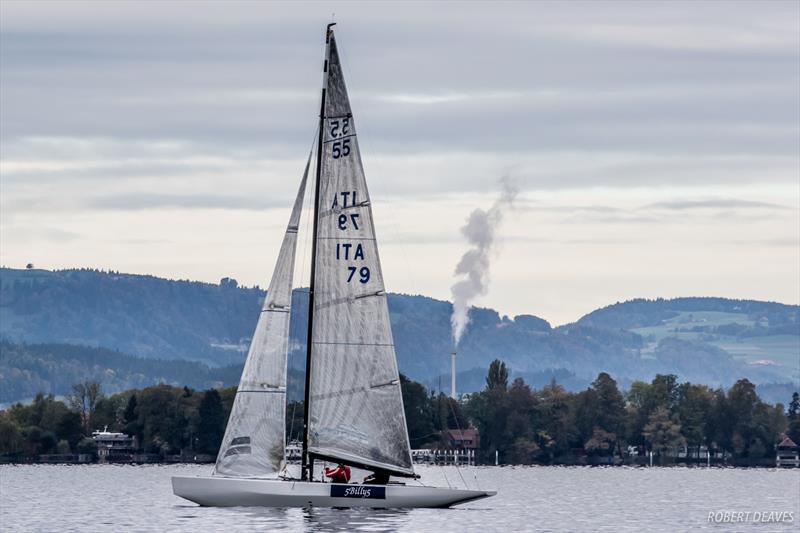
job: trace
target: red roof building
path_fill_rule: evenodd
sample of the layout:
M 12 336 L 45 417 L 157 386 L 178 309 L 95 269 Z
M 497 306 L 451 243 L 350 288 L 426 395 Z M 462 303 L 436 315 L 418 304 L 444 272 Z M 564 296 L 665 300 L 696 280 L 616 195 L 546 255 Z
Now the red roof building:
M 480 446 L 480 436 L 478 430 L 475 428 L 469 428 L 462 430 L 446 430 L 441 432 L 443 444 L 454 449 L 477 450 Z

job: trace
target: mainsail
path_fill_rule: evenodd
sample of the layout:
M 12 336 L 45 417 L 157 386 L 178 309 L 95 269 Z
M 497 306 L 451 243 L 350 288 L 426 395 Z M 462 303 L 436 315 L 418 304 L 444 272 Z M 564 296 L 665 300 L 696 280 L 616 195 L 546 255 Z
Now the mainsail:
M 378 252 L 369 197 L 360 155 L 357 135 L 334 36 L 331 31 L 328 39 L 321 137 L 322 147 L 319 162 L 318 205 L 310 366 L 308 449 L 311 456 L 387 471 L 397 475 L 414 475 L 384 284 Z
M 285 460 L 285 434 L 286 380 L 292 288 L 292 284 L 297 236 L 311 157 L 309 157 L 280 250 L 277 262 L 251 343 L 215 467 L 214 473 L 219 475 L 254 477 L 275 474 L 281 469 Z

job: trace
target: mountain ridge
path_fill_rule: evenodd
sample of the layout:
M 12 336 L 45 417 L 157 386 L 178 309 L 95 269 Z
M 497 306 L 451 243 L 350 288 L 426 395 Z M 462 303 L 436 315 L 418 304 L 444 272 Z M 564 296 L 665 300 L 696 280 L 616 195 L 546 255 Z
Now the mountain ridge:
M 687 297 L 670 299 L 636 299 L 604 306 L 581 317 L 575 322 L 553 328 L 548 321 L 533 315 L 502 316 L 494 309 L 474 308 L 469 312 L 471 321 L 458 348 L 458 368 L 467 388 L 480 387 L 480 376 L 493 358 L 503 359 L 515 374 L 538 382 L 552 377 L 569 381 L 576 387 L 584 386 L 602 370 L 614 374 L 623 385 L 637 379 L 650 379 L 656 373 L 675 373 L 694 382 L 728 386 L 743 376 L 761 384 L 800 381 L 800 305 L 709 297 Z M 265 292 L 257 287 L 240 287 L 234 279 L 224 278 L 217 284 L 88 269 L 28 270 L 1 268 L 0 273 L 0 338 L 15 343 L 61 343 L 106 348 L 143 358 L 194 361 L 211 369 L 242 364 Z M 441 376 L 449 375 L 449 354 L 453 351 L 450 324 L 451 303 L 425 296 L 390 293 L 388 299 L 399 367 L 410 378 L 436 387 Z M 296 289 L 293 294 L 290 368 L 303 371 L 308 289 Z

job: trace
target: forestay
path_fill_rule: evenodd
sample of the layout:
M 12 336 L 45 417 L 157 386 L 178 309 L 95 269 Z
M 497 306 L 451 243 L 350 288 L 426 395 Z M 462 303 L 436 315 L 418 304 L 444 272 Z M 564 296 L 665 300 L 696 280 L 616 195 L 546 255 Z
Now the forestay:
M 315 456 L 388 471 L 398 475 L 413 476 L 413 470 L 394 347 L 369 197 L 360 156 L 357 133 L 346 90 L 335 39 L 331 33 L 328 45 L 325 80 L 327 97 L 324 103 L 318 208 L 309 413 L 309 452 Z
M 297 237 L 310 161 L 309 157 L 280 250 L 277 262 L 252 340 L 214 471 L 214 475 L 253 477 L 274 475 L 281 469 L 285 461 L 285 433 L 286 381 L 292 284 Z

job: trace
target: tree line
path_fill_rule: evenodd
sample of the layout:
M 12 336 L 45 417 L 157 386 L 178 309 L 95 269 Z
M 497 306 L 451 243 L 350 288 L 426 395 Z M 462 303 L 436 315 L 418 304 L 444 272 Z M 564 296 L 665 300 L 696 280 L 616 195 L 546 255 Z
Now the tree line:
M 679 383 L 675 375 L 658 375 L 650 382 L 635 381 L 627 392 L 620 391 L 614 378 L 601 372 L 587 390 L 569 392 L 555 381 L 536 390 L 519 378 L 510 383 L 505 363 L 495 359 L 489 368 L 484 389 L 456 400 L 401 376 L 401 385 L 410 441 L 413 448 L 445 447 L 449 444 L 442 440 L 442 430 L 476 427 L 480 434 L 479 460 L 493 464 L 496 453 L 504 464 L 570 464 L 582 457 L 599 458 L 623 457 L 630 449 L 640 453 L 651 452 L 663 458 L 680 449 L 707 449 L 727 453 L 733 461 L 755 464 L 774 456 L 776 442 L 785 434 L 800 443 L 800 398 L 795 392 L 788 406 L 767 404 L 757 396 L 754 385 L 744 378 L 726 390 L 689 383 Z M 30 462 L 43 454 L 95 453 L 91 431 L 106 428 L 135 436 L 143 452 L 165 456 L 183 453 L 217 455 L 236 391 L 235 387 L 203 390 L 161 384 L 106 396 L 95 381 L 76 384 L 64 402 L 51 395 L 38 394 L 30 405 L 15 404 L 0 414 L 0 459 Z M 302 401 L 287 405 L 287 439 L 301 439 L 303 408 Z
M 682 450 L 698 450 L 701 446 L 713 452 L 725 452 L 735 464 L 758 464 L 759 460 L 774 458 L 775 448 L 780 438 L 785 435 L 800 443 L 800 397 L 794 392 L 787 410 L 782 404 L 769 405 L 757 396 L 755 385 L 746 379 L 741 379 L 727 390 L 689 383 L 680 383 L 675 375 L 657 375 L 651 382 L 635 381 L 627 392 L 620 391 L 615 380 L 606 373 L 600 373 L 588 389 L 575 393 L 569 392 L 555 382 L 536 390 L 519 378 L 508 384 L 508 372 L 504 363 L 496 360 L 490 366 L 484 390 L 463 401 L 466 414 L 481 432 L 481 457 L 488 461 L 496 451 L 509 463 L 570 463 L 576 456 L 619 457 L 630 447 L 640 453 L 653 452 L 658 458 Z

